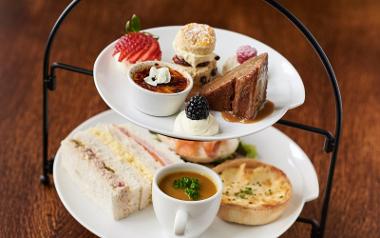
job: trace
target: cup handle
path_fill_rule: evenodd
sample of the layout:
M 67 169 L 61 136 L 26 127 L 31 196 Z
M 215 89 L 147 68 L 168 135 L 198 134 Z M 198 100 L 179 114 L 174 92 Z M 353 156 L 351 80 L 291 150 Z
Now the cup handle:
M 184 235 L 186 226 L 188 219 L 188 213 L 185 211 L 181 209 L 177 211 L 176 214 L 174 222 L 174 231 L 175 235 L 181 236 Z

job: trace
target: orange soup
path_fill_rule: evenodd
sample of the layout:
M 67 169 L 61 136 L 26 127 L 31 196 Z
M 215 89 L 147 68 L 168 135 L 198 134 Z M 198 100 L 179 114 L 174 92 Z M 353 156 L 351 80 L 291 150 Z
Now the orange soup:
M 168 195 L 177 199 L 182 200 L 189 201 L 200 200 L 208 198 L 214 195 L 217 191 L 216 186 L 211 179 L 204 175 L 195 172 L 185 171 L 179 171 L 167 175 L 159 181 L 158 185 L 161 190 Z

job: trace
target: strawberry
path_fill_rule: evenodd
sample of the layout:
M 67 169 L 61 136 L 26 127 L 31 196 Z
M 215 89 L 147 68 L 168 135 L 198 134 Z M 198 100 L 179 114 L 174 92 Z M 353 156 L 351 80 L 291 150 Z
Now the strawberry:
M 152 35 L 144 32 L 140 32 L 140 22 L 139 18 L 135 15 L 133 15 L 130 21 L 128 21 L 126 25 L 126 29 L 127 33 L 119 39 L 115 45 L 113 56 L 119 53 L 118 61 L 121 62 L 125 60 L 131 63 L 136 63 L 137 61 L 156 60 L 161 60 L 161 50 L 158 42 L 156 38 Z
M 150 59 L 155 59 L 156 54 L 157 50 L 158 48 L 159 50 L 159 46 L 157 41 L 153 41 L 152 44 L 151 44 L 149 49 L 141 56 L 141 60 L 144 61 Z
M 141 57 L 144 53 L 145 52 L 150 48 L 154 39 L 152 38 L 146 38 L 146 41 L 145 39 L 144 44 L 140 44 L 144 46 L 138 51 L 133 52 L 128 59 L 129 62 L 134 63 L 139 60 L 143 61 L 142 60 Z

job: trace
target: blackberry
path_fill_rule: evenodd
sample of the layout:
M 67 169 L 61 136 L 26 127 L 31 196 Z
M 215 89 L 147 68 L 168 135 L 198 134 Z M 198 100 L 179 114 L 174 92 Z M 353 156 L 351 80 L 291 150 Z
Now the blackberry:
M 187 118 L 191 119 L 192 120 L 198 120 L 207 119 L 209 115 L 209 107 L 208 102 L 206 98 L 202 96 L 193 96 L 187 103 L 185 109 L 186 114 Z

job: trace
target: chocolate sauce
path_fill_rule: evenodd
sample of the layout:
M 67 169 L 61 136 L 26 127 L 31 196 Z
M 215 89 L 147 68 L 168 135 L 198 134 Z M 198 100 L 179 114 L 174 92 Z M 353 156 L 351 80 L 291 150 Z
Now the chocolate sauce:
M 267 100 L 264 104 L 264 107 L 258 112 L 257 116 L 253 119 L 246 119 L 238 117 L 232 114 L 232 112 L 223 112 L 221 113 L 224 120 L 231 122 L 237 122 L 247 124 L 257 122 L 263 119 L 271 114 L 274 110 L 274 103 L 270 101 Z

